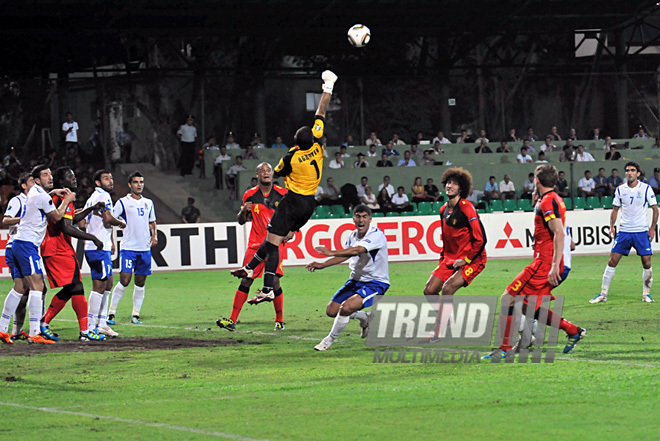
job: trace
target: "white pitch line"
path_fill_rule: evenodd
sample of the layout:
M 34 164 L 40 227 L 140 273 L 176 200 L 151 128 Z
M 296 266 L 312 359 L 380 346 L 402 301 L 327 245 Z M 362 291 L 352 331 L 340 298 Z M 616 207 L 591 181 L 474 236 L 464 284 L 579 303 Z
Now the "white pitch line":
M 616 360 L 600 360 L 584 358 L 555 357 L 556 360 L 571 361 L 587 362 L 596 363 L 613 364 L 627 366 L 635 367 L 656 368 L 660 368 L 660 366 L 651 364 L 641 363 L 634 363 Z
M 270 441 L 265 439 L 257 439 L 229 433 L 210 431 L 181 426 L 129 419 L 118 417 L 101 415 L 79 412 L 47 407 L 42 407 L 30 406 L 16 403 L 0 402 L 0 405 L 8 406 L 25 409 L 34 410 L 51 413 L 79 416 L 96 419 L 100 419 L 145 426 L 168 429 L 177 431 L 201 434 L 243 441 Z

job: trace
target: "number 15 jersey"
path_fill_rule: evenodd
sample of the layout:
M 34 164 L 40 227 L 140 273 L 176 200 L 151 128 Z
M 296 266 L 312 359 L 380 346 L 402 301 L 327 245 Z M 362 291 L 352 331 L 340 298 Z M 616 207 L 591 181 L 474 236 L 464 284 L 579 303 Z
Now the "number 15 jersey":
M 124 197 L 120 198 L 114 206 L 113 213 L 115 217 L 123 219 L 126 224 L 121 242 L 121 247 L 124 250 L 139 251 L 150 251 L 150 245 L 151 233 L 149 229 L 149 223 L 156 221 L 155 211 L 152 201 L 144 196 L 139 199 L 135 199 L 129 194 Z

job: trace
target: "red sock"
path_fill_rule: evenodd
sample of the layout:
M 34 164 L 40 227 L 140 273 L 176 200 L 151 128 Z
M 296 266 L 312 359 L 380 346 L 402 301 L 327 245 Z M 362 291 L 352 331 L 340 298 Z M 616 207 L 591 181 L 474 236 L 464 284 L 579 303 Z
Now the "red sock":
M 236 322 L 243 306 L 246 301 L 248 297 L 249 292 L 244 292 L 239 289 L 236 291 L 233 303 L 230 319 Z
M 76 314 L 79 325 L 80 331 L 83 332 L 87 331 L 88 327 L 88 306 L 87 301 L 84 295 L 74 295 L 71 299 L 73 308 Z
M 508 351 L 513 348 L 510 344 L 510 331 L 511 323 L 513 318 L 512 314 L 507 316 L 500 316 L 500 326 L 505 326 L 504 331 L 504 337 L 502 343 L 500 347 L 504 352 Z
M 578 330 L 577 326 L 566 320 L 562 317 L 560 317 L 559 324 L 559 328 L 563 330 L 570 336 L 577 334 Z M 552 326 L 552 321 L 555 313 L 548 309 L 547 325 Z
M 283 322 L 283 294 L 280 294 L 274 298 L 273 303 L 276 315 L 275 321 L 279 322 Z
M 49 324 L 52 319 L 61 311 L 68 301 L 69 300 L 64 300 L 60 299 L 56 294 L 52 299 L 50 305 L 47 310 L 43 320 L 45 323 Z

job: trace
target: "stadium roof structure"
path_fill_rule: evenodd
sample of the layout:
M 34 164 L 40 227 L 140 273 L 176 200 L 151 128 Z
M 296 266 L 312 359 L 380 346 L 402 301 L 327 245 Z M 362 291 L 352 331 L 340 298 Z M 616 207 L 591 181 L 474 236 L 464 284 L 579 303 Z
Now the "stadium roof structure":
M 346 50 L 346 45 L 336 43 L 339 37 L 344 42 L 346 30 L 353 24 L 362 23 L 369 25 L 374 35 L 409 37 L 411 33 L 422 35 L 460 36 L 467 48 L 489 36 L 503 34 L 545 34 L 570 33 L 580 29 L 615 30 L 630 26 L 658 13 L 660 8 L 656 1 L 622 0 L 611 1 L 593 0 L 332 0 L 299 2 L 279 0 L 113 0 L 101 1 L 79 0 L 28 0 L 20 2 L 1 0 L 0 37 L 6 61 L 1 71 L 8 74 L 41 75 L 50 72 L 63 72 L 89 68 L 95 57 L 120 62 L 126 58 L 126 49 L 120 42 L 127 37 L 198 37 L 231 38 L 248 36 L 277 39 L 293 53 L 309 54 L 313 50 L 327 55 Z

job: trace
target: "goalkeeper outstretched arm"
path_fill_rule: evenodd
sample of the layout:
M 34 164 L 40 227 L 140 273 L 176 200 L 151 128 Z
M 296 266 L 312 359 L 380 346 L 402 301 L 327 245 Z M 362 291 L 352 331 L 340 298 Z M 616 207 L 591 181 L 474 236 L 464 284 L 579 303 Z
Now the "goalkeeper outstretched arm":
M 316 114 L 318 116 L 325 117 L 326 111 L 329 104 L 333 89 L 334 85 L 338 78 L 338 76 L 331 71 L 327 70 L 322 73 L 322 79 L 324 83 L 322 87 L 323 92 Z

